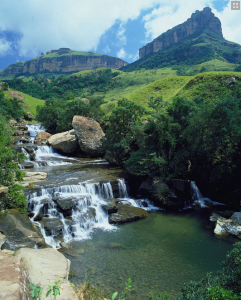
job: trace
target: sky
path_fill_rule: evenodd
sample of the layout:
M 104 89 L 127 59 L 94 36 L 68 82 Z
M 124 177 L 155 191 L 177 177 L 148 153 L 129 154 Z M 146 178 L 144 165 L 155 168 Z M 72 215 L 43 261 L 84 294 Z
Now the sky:
M 138 59 L 139 48 L 145 45 L 164 32 L 179 24 L 184 22 L 197 10 L 201 10 L 205 7 L 210 7 L 212 11 L 221 21 L 224 38 L 231 41 L 241 44 L 241 10 L 231 10 L 231 0 L 225 0 L 111 0 L 0 0 L 0 69 L 4 69 L 9 65 L 21 61 L 27 61 L 38 56 L 43 52 L 64 47 L 80 51 L 90 51 L 121 58 L 130 63 Z

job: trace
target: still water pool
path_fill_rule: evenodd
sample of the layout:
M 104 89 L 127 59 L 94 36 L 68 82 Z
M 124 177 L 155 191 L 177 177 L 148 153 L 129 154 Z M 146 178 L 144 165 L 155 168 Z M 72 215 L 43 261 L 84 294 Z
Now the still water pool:
M 153 291 L 164 293 L 166 291 L 172 295 L 176 295 L 181 289 L 184 283 L 193 280 L 199 280 L 208 272 L 215 271 L 220 269 L 220 262 L 224 260 L 226 255 L 227 251 L 231 250 L 234 240 L 225 240 L 215 237 L 208 221 L 206 217 L 200 215 L 200 211 L 188 211 L 176 213 L 169 213 L 162 211 L 151 212 L 147 219 L 117 226 L 115 231 L 108 231 L 96 230 L 93 234 L 91 240 L 79 242 L 73 242 L 69 245 L 74 248 L 80 254 L 76 257 L 65 256 L 71 260 L 71 280 L 76 283 L 80 283 L 87 279 L 99 284 L 99 282 L 108 287 L 111 292 L 122 291 L 128 278 L 132 278 L 132 290 L 126 299 L 148 299 L 148 295 Z

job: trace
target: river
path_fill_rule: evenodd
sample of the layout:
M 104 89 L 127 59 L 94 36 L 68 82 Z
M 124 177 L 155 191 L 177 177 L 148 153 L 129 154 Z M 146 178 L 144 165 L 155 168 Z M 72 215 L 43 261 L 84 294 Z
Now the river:
M 127 299 L 147 299 L 151 291 L 168 292 L 172 295 L 176 295 L 181 289 L 184 283 L 193 280 L 199 280 L 208 272 L 215 271 L 220 268 L 220 262 L 225 259 L 226 252 L 231 250 L 234 240 L 224 240 L 216 237 L 207 216 L 202 209 L 184 209 L 176 213 L 168 212 L 157 208 L 147 199 L 131 199 L 128 195 L 128 185 L 125 180 L 126 174 L 122 169 L 111 167 L 104 159 L 82 158 L 77 158 L 62 156 L 48 146 L 34 146 L 36 155 L 33 165 L 34 166 L 26 171 L 39 171 L 48 173 L 47 181 L 37 184 L 26 192 L 29 206 L 33 212 L 32 221 L 41 228 L 42 233 L 47 243 L 55 248 L 61 248 L 60 243 L 64 243 L 68 250 L 72 248 L 72 252 L 64 251 L 64 255 L 71 260 L 70 280 L 77 284 L 89 279 L 94 283 L 107 286 L 111 292 L 122 291 L 128 278 L 132 278 L 132 290 Z M 146 219 L 119 225 L 111 225 L 108 221 L 108 215 L 103 208 L 108 198 L 112 198 L 113 196 L 128 202 L 129 205 L 141 207 L 149 211 L 149 215 Z M 64 213 L 59 210 L 56 197 L 60 200 L 72 201 L 75 205 Z M 42 129 L 36 125 L 29 125 L 29 130 L 33 140 L 35 135 Z M 44 218 L 39 222 L 34 219 L 42 211 Z M 23 145 L 16 145 L 20 147 L 26 146 L 33 147 L 32 143 Z

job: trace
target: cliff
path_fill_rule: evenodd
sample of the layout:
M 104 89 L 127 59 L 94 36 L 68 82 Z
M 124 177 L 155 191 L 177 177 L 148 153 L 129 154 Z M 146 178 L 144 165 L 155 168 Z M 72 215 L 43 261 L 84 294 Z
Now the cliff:
M 34 75 L 40 73 L 73 73 L 94 68 L 106 68 L 119 69 L 119 68 L 127 65 L 128 63 L 118 58 L 113 57 L 99 54 L 91 52 L 86 52 L 74 51 L 67 48 L 61 48 L 58 50 L 51 50 L 46 53 L 42 53 L 41 56 L 26 62 L 25 63 L 21 62 L 13 64 L 9 66 L 3 71 L 2 76 L 11 76 L 30 75 Z
M 214 15 L 209 7 L 205 7 L 202 11 L 198 11 L 198 10 L 194 13 L 192 15 L 187 21 L 171 29 L 161 35 L 145 46 L 139 49 L 139 57 L 142 58 L 150 54 L 166 49 L 176 43 L 177 43 L 194 34 L 202 31 L 205 29 L 209 29 L 222 38 L 223 37 L 222 33 L 221 24 L 220 20 L 216 17 Z

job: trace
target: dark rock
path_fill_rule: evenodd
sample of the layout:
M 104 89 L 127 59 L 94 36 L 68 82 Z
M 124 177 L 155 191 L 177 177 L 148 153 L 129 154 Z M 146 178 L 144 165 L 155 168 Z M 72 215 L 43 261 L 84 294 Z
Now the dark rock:
M 57 236 L 61 234 L 62 234 L 62 229 L 63 231 L 64 226 L 61 220 L 57 218 L 43 218 L 41 221 L 41 223 L 43 226 L 45 230 L 47 236 Z
M 109 223 L 112 224 L 124 223 L 141 219 L 146 218 L 148 215 L 147 211 L 141 208 L 135 207 L 128 205 L 120 205 L 122 206 L 118 206 L 118 212 L 116 213 L 111 214 L 109 217 Z
M 22 163 L 21 162 L 21 166 L 25 168 L 26 169 L 34 168 L 34 163 L 30 162 L 26 162 L 26 161 Z
M 241 212 L 235 212 L 230 218 L 232 221 L 240 225 L 241 225 Z
M 79 255 L 79 254 L 76 250 L 71 247 L 64 247 L 57 250 L 60 252 L 66 254 L 72 257 L 78 257 Z
M 108 214 L 116 213 L 118 210 L 118 205 L 117 207 L 118 201 L 118 200 L 114 198 L 110 198 L 104 201 L 106 201 L 106 204 L 103 204 L 102 207 Z

